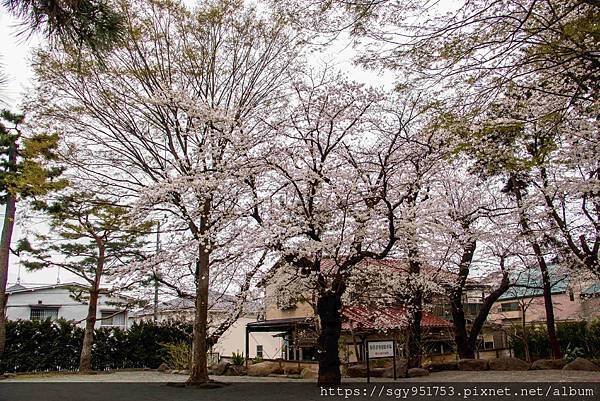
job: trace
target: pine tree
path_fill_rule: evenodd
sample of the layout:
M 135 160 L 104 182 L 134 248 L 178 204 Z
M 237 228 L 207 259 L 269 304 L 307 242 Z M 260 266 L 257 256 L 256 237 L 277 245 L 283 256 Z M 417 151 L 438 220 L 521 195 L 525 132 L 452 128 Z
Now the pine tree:
M 57 201 L 44 207 L 50 221 L 50 235 L 36 235 L 36 248 L 26 239 L 20 240 L 18 251 L 32 258 L 20 261 L 28 270 L 38 270 L 51 267 L 60 267 L 74 274 L 87 282 L 88 309 L 79 369 L 83 373 L 91 371 L 91 357 L 94 329 L 97 319 L 97 306 L 101 288 L 101 283 L 104 278 L 120 278 L 119 269 L 126 264 L 143 259 L 143 253 L 146 242 L 145 237 L 151 228 L 151 223 L 132 224 L 128 216 L 128 209 L 86 192 L 79 192 L 60 196 Z
M 6 336 L 6 318 L 5 309 L 7 297 L 6 288 L 8 273 L 10 246 L 15 219 L 17 203 L 28 199 L 37 200 L 51 191 L 63 188 L 67 185 L 66 180 L 58 179 L 63 169 L 54 165 L 58 157 L 56 151 L 59 138 L 57 134 L 38 134 L 28 137 L 24 136 L 20 128 L 25 116 L 2 111 L 0 125 L 0 203 L 6 206 L 0 243 L 0 356 L 4 352 Z

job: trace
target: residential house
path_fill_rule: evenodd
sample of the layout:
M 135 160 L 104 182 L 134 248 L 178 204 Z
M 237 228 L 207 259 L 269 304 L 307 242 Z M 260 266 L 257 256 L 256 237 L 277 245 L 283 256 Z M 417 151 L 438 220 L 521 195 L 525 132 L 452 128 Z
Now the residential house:
M 506 328 L 516 326 L 545 323 L 546 319 L 545 306 L 540 272 L 536 268 L 522 272 L 513 278 L 514 286 L 505 292 L 494 305 L 488 318 L 489 321 L 500 324 Z M 590 320 L 600 317 L 600 284 L 597 280 L 583 277 L 575 278 L 570 270 L 562 269 L 552 264 L 549 269 L 553 307 L 556 322 Z
M 244 353 L 245 329 L 247 324 L 257 321 L 262 312 L 262 306 L 251 303 L 250 307 L 222 334 L 216 344 L 212 346 L 210 353 L 212 359 L 217 360 L 230 357 L 235 353 L 243 353 L 251 358 L 273 358 L 278 355 L 281 347 L 281 339 L 268 334 L 257 333 L 250 337 L 250 353 Z M 192 323 L 194 319 L 195 305 L 194 301 L 190 299 L 176 298 L 161 302 L 157 306 L 157 321 L 182 321 Z M 209 325 L 214 327 L 227 318 L 234 306 L 235 300 L 233 296 L 225 294 L 211 293 L 209 312 Z M 149 303 L 146 307 L 132 314 L 130 318 L 130 322 L 149 321 L 154 320 L 154 305 Z
M 24 320 L 63 319 L 76 322 L 77 326 L 84 327 L 88 311 L 88 304 L 86 300 L 86 287 L 79 283 L 72 283 L 26 286 L 19 284 L 12 285 L 7 290 L 8 297 L 6 308 L 6 315 L 9 320 Z M 128 318 L 128 307 L 131 303 L 131 299 L 120 295 L 115 295 L 104 289 L 100 293 L 98 302 L 96 327 L 114 327 L 127 328 Z
M 390 259 L 383 261 L 368 259 L 356 267 L 358 285 L 349 291 L 348 297 L 352 299 L 351 306 L 345 307 L 342 311 L 343 320 L 341 341 L 344 346 L 340 355 L 347 364 L 365 359 L 366 341 L 386 339 L 397 339 L 398 353 L 404 353 L 404 340 L 408 324 L 407 313 L 401 301 L 388 296 L 386 300 L 380 299 L 385 292 L 378 288 L 369 287 L 359 276 L 363 274 L 381 274 L 389 280 L 392 273 L 405 274 L 405 266 L 402 262 Z M 314 307 L 316 300 L 316 292 L 308 287 L 302 290 L 302 295 L 291 300 L 282 300 L 282 287 L 280 281 L 287 281 L 285 267 L 281 267 L 269 280 L 260 284 L 265 290 L 265 320 L 246 324 L 247 339 L 246 343 L 248 351 L 251 345 L 248 339 L 259 333 L 270 333 L 282 339 L 280 358 L 291 361 L 317 361 L 317 318 Z M 422 325 L 423 342 L 428 350 L 429 357 L 441 356 L 452 353 L 452 325 L 449 321 L 427 312 L 423 314 Z M 321 266 L 322 271 L 333 272 L 335 268 L 333 260 L 324 260 Z

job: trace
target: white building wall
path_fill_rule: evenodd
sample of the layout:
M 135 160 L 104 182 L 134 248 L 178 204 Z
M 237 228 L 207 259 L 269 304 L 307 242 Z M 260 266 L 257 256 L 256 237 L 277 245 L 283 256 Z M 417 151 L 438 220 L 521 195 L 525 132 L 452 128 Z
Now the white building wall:
M 242 353 L 245 355 L 245 331 L 247 323 L 256 322 L 256 318 L 252 317 L 241 317 L 223 334 L 213 348 L 213 352 L 218 352 L 221 357 L 231 357 L 233 353 Z M 250 333 L 249 340 L 249 358 L 256 358 L 257 345 L 263 345 L 263 358 L 268 359 L 281 358 L 281 348 L 283 343 L 281 337 L 274 337 L 275 333 L 264 333 Z
M 31 306 L 58 306 L 58 317 L 67 320 L 77 321 L 80 327 L 84 327 L 88 309 L 88 305 L 77 301 L 71 297 L 68 288 L 54 288 L 36 289 L 10 294 L 8 298 L 6 313 L 9 320 L 30 320 Z M 108 297 L 105 295 L 101 294 L 98 303 L 97 318 L 100 318 L 102 311 L 119 309 L 116 305 L 112 304 L 117 299 Z M 96 321 L 96 327 L 101 327 L 101 320 Z

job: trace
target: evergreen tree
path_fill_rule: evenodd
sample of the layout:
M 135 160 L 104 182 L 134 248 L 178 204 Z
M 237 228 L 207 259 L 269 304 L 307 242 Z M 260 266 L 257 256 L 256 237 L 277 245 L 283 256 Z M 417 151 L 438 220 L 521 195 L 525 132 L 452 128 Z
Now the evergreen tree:
M 55 202 L 44 207 L 50 221 L 50 235 L 36 235 L 36 248 L 26 238 L 20 241 L 18 250 L 32 258 L 20 261 L 29 271 L 52 267 L 60 267 L 78 276 L 87 282 L 88 311 L 79 368 L 80 372 L 91 372 L 91 357 L 94 329 L 97 319 L 97 304 L 101 289 L 101 283 L 103 278 L 120 278 L 119 269 L 126 264 L 141 260 L 143 256 L 143 249 L 146 243 L 145 236 L 151 228 L 151 223 L 132 224 L 127 214 L 128 209 L 89 193 L 82 192 L 63 195 Z
M 38 134 L 27 137 L 23 135 L 20 126 L 24 120 L 24 116 L 2 111 L 0 123 L 0 203 L 6 206 L 0 243 L 0 357 L 5 349 L 6 319 L 5 309 L 7 297 L 6 288 L 8 273 L 10 247 L 16 212 L 17 202 L 27 199 L 35 200 L 51 191 L 64 188 L 68 182 L 58 178 L 63 169 L 53 165 L 57 158 L 56 150 L 58 141 L 58 134 Z

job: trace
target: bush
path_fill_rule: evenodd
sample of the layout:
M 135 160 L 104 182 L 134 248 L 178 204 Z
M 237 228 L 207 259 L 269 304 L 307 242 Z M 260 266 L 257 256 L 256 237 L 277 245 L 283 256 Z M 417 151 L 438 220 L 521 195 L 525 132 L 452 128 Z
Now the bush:
M 245 361 L 245 359 L 243 353 L 238 353 L 234 352 L 233 351 L 231 360 L 233 365 L 240 366 L 244 365 Z
M 592 321 L 559 322 L 556 327 L 557 337 L 562 350 L 567 360 L 572 360 L 579 356 L 587 358 L 596 358 L 600 357 L 600 319 L 596 319 Z M 542 325 L 533 325 L 526 328 L 528 335 L 528 342 L 532 359 L 550 358 L 550 349 L 548 341 L 546 326 Z M 522 328 L 516 328 L 516 331 L 511 334 L 511 343 L 517 357 L 521 358 L 525 358 L 524 346 L 522 338 Z
M 166 350 L 167 356 L 165 361 L 168 366 L 172 369 L 180 370 L 185 369 L 190 369 L 191 365 L 191 350 L 190 346 L 186 343 L 179 343 L 177 344 L 163 344 L 163 346 Z
M 54 321 L 7 321 L 6 349 L 0 362 L 0 372 L 74 371 L 78 369 L 83 335 L 83 329 L 70 322 L 62 320 Z M 177 322 L 169 322 L 158 324 L 151 322 L 134 323 L 128 331 L 117 328 L 99 328 L 95 330 L 92 352 L 92 369 L 103 370 L 125 368 L 156 368 L 168 359 L 169 353 L 163 344 L 191 344 L 192 324 Z

